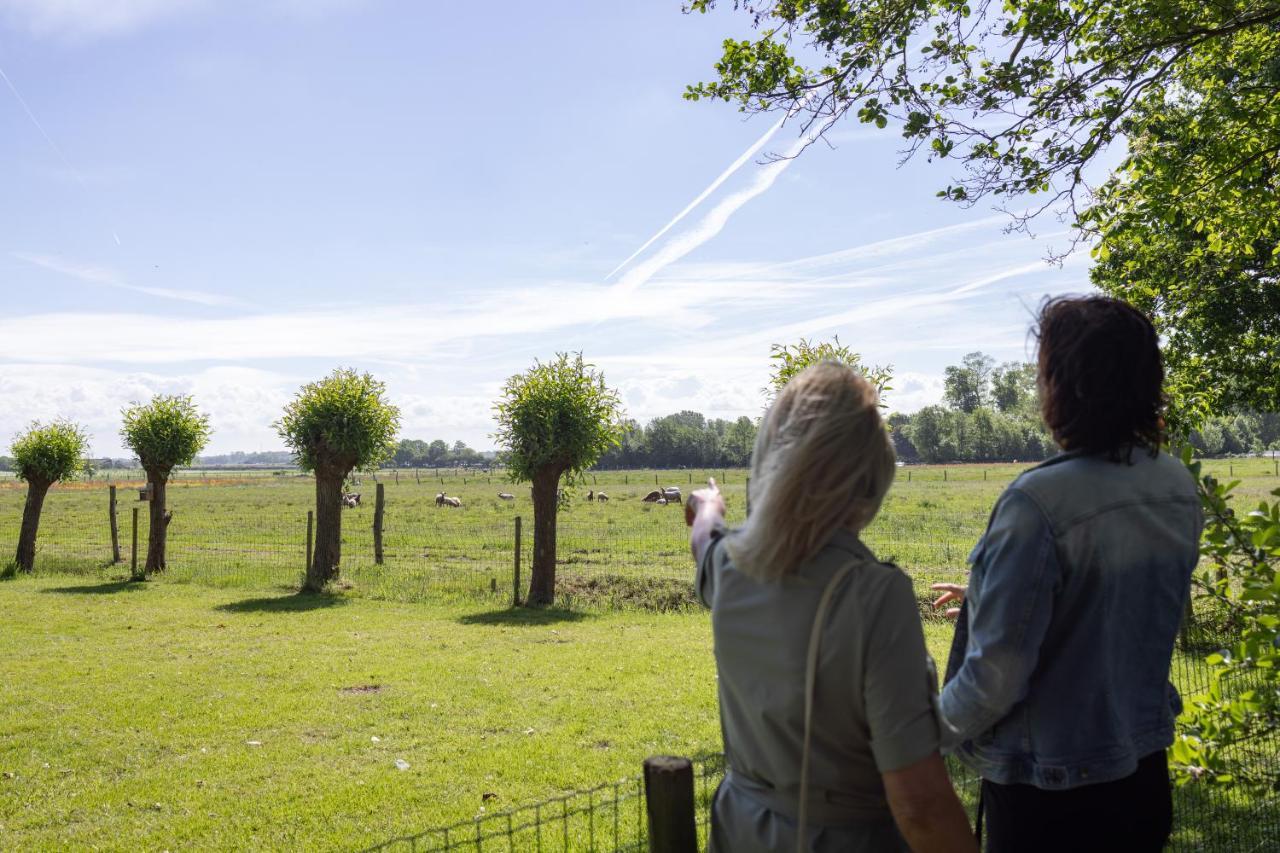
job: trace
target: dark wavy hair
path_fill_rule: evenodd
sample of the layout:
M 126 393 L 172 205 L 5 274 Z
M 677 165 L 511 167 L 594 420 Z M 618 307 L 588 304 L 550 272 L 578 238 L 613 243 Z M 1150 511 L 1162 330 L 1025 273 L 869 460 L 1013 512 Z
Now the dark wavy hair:
M 1137 446 L 1155 453 L 1164 440 L 1162 412 L 1164 372 L 1157 334 L 1149 319 L 1128 303 L 1106 296 L 1048 298 L 1042 305 L 1033 333 L 1038 341 L 1038 377 L 1043 417 L 1058 444 L 1067 450 L 1110 454 L 1113 459 L 1125 458 Z

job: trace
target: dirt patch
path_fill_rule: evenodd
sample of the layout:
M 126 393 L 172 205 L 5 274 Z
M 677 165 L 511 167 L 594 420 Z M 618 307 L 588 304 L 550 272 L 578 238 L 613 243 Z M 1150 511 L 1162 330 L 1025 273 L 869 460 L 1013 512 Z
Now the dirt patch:
M 385 688 L 381 685 L 375 684 L 363 685 L 344 687 L 339 691 L 346 694 L 373 694 L 383 692 Z
M 557 600 L 567 606 L 603 606 L 664 612 L 701 609 L 701 605 L 696 601 L 692 582 L 668 578 L 642 578 L 608 575 L 585 578 L 572 576 L 557 578 Z

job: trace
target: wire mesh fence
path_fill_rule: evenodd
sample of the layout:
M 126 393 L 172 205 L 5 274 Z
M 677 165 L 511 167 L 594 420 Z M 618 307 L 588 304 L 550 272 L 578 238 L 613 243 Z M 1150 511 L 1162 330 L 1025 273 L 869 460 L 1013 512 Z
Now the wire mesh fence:
M 380 550 L 374 530 L 377 485 L 361 483 L 361 503 L 342 512 L 341 582 L 364 596 L 405 601 L 445 601 L 462 597 L 514 599 L 518 556 L 526 589 L 533 557 L 532 508 L 527 494 L 504 501 L 484 478 L 459 491 L 462 508 L 437 504 L 438 485 L 409 482 L 384 489 Z M 297 588 L 306 571 L 309 512 L 315 503 L 313 482 L 260 478 L 252 481 L 207 483 L 192 479 L 171 482 L 167 491 L 168 525 L 165 579 L 224 587 Z M 612 485 L 609 502 L 574 500 L 557 514 L 557 589 L 564 605 L 666 609 L 693 606 L 692 573 L 682 506 L 644 501 L 653 481 Z M 37 541 L 36 571 L 126 574 L 135 553 L 143 564 L 149 535 L 150 505 L 139 498 L 138 483 L 116 486 L 115 535 L 111 525 L 110 487 L 93 482 L 54 487 L 46 500 Z M 946 514 L 890 506 L 864 535 L 869 545 L 885 558 L 898 560 L 917 580 L 921 602 L 927 601 L 930 581 L 962 579 L 967 548 L 981 533 L 982 514 L 959 510 Z M 0 543 L 16 544 L 23 506 L 23 489 L 0 487 Z M 745 478 L 725 484 L 732 524 L 745 516 Z M 526 522 L 517 546 L 517 519 Z

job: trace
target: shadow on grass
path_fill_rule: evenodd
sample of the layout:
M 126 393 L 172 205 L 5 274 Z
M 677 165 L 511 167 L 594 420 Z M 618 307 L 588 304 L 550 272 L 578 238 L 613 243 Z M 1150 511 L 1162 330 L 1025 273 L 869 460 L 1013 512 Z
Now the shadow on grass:
M 568 622 L 576 622 L 591 618 L 590 614 L 558 608 L 536 608 L 520 606 L 500 610 L 484 611 L 459 617 L 457 621 L 462 625 L 538 626 Z
M 215 610 L 234 613 L 292 613 L 313 611 L 344 605 L 348 602 L 347 598 L 324 593 L 296 593 L 291 595 L 252 598 L 215 606 Z
M 146 583 L 142 582 L 126 580 L 120 580 L 94 584 L 75 585 L 47 588 L 42 592 L 62 594 L 91 595 L 125 593 L 146 590 Z

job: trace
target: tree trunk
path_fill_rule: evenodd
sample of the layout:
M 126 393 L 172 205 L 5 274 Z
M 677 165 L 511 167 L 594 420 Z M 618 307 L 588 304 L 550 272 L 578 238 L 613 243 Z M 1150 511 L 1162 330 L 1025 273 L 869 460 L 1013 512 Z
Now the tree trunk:
M 556 566 L 556 517 L 558 509 L 557 490 L 561 472 L 558 468 L 544 468 L 537 473 L 533 480 L 532 494 L 534 515 L 534 545 L 530 587 L 526 603 L 531 606 L 545 606 L 553 603 L 555 592 Z
M 167 524 L 165 520 L 167 473 L 148 471 L 148 483 L 151 493 L 149 516 L 148 548 L 144 571 L 148 575 L 164 571 L 166 566 Z
M 341 546 L 342 488 L 345 473 L 340 470 L 316 470 L 316 525 L 315 544 L 312 562 L 308 569 L 303 589 L 310 592 L 321 592 L 325 585 L 339 576 Z
M 34 567 L 36 541 L 42 507 L 51 483 L 42 481 L 30 480 L 28 486 L 17 549 L 16 560 L 18 570 L 25 572 L 32 572 Z

